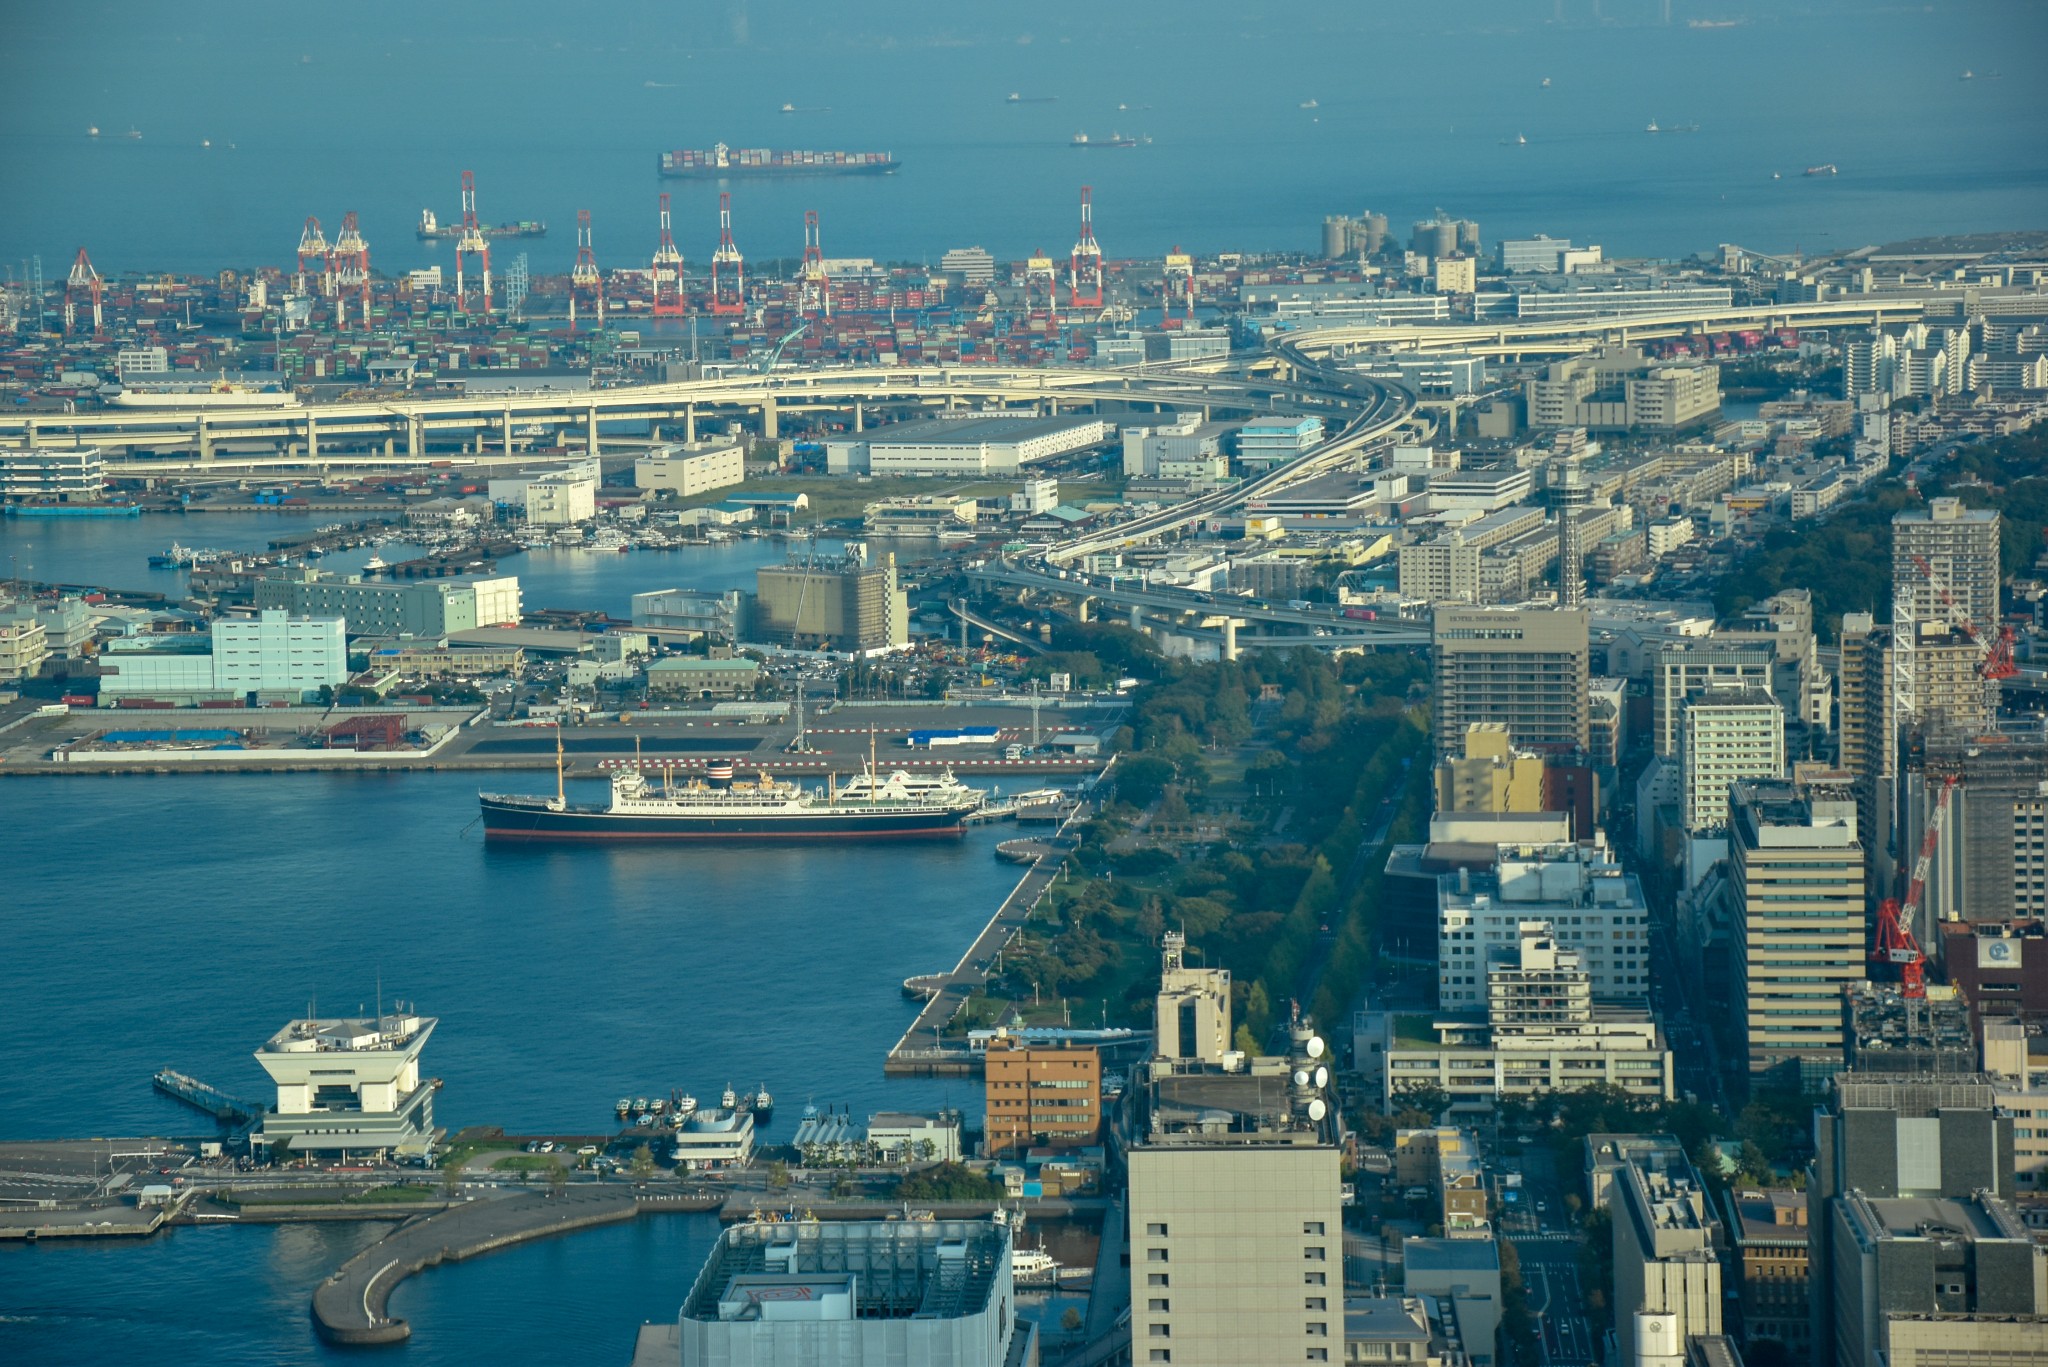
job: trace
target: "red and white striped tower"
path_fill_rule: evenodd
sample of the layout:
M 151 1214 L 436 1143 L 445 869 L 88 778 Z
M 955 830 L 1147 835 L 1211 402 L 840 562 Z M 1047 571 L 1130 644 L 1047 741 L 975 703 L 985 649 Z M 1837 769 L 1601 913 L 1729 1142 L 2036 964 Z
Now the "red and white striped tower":
M 298 268 L 294 278 L 294 291 L 302 295 L 314 290 L 322 294 L 329 294 L 328 267 L 329 246 L 317 217 L 308 216 L 303 226 L 301 239 L 297 249 Z
M 1070 306 L 1100 308 L 1104 301 L 1104 280 L 1102 252 L 1094 236 L 1092 226 L 1092 187 L 1082 186 L 1081 191 L 1081 216 L 1079 234 L 1070 259 Z
M 336 317 L 339 326 L 347 328 L 350 297 L 360 300 L 360 319 L 366 328 L 370 321 L 371 295 L 368 246 L 360 231 L 357 212 L 349 210 L 344 216 L 342 227 L 329 256 L 329 274 L 337 300 Z
M 744 312 L 744 285 L 743 258 L 732 237 L 730 198 L 729 192 L 721 192 L 719 198 L 720 241 L 711 258 L 710 312 L 716 315 L 736 315 Z
M 822 253 L 819 214 L 813 210 L 805 213 L 805 242 L 799 276 L 799 315 L 830 317 L 830 283 L 826 272 Z
M 659 241 L 652 258 L 652 313 L 656 316 L 681 316 L 687 311 L 687 298 L 684 286 L 684 259 L 673 241 L 671 222 L 670 195 L 663 192 L 659 197 Z
M 481 279 L 480 312 L 487 319 L 491 310 L 491 276 L 489 244 L 478 220 L 473 172 L 465 169 L 461 176 L 462 225 L 456 244 L 456 292 L 457 308 L 468 311 L 468 298 L 465 287 L 465 259 L 471 255 L 478 259 Z
M 578 210 L 577 258 L 572 269 L 569 320 L 572 333 L 577 327 L 579 297 L 592 300 L 597 326 L 601 329 L 604 323 L 604 297 L 602 277 L 594 255 L 590 210 Z
M 103 283 L 90 261 L 86 249 L 81 245 L 67 278 L 64 300 L 64 327 L 67 334 L 74 331 L 77 309 L 83 303 L 89 301 L 93 324 L 93 331 L 96 335 L 104 331 L 102 305 Z

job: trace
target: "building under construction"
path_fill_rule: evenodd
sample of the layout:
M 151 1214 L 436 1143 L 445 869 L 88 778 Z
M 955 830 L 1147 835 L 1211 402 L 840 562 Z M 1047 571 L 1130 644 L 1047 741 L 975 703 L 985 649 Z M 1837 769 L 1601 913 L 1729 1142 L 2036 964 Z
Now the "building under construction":
M 2037 731 L 1925 739 L 1907 778 L 1907 831 L 1938 825 L 1941 833 L 1929 865 L 1925 912 L 1930 925 L 1948 921 L 1999 922 L 2048 916 L 2048 733 Z M 1945 804 L 1940 800 L 1944 787 L 1950 793 Z
M 1977 1068 L 1977 1052 L 1967 1000 L 1954 987 L 1929 986 L 1924 997 L 1910 997 L 1894 983 L 1860 982 L 1845 989 L 1843 994 L 1845 1067 L 1860 1072 L 1968 1074 Z
M 899 587 L 893 554 L 876 566 L 855 559 L 814 561 L 806 556 L 796 556 L 786 565 L 758 569 L 752 636 L 760 641 L 802 648 L 867 653 L 908 645 L 907 597 Z

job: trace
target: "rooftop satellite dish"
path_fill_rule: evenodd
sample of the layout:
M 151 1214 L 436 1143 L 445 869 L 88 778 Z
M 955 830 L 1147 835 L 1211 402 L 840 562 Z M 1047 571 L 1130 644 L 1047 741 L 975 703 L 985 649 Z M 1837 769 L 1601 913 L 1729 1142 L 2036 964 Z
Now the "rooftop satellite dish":
M 1328 1108 L 1326 1102 L 1319 1097 L 1310 1101 L 1307 1108 L 1307 1113 L 1312 1121 L 1320 1122 L 1326 1116 Z
M 1293 1081 L 1296 1086 L 1301 1087 L 1305 1087 L 1309 1085 L 1310 1079 L 1310 1075 L 1307 1070 L 1296 1070 L 1293 1075 Z
M 1310 1058 L 1321 1058 L 1324 1054 L 1327 1047 L 1324 1040 L 1319 1036 L 1311 1036 L 1306 1045 L 1306 1050 Z
M 1314 1070 L 1313 1077 L 1314 1084 L 1319 1090 L 1328 1086 L 1330 1075 L 1327 1067 L 1319 1066 Z

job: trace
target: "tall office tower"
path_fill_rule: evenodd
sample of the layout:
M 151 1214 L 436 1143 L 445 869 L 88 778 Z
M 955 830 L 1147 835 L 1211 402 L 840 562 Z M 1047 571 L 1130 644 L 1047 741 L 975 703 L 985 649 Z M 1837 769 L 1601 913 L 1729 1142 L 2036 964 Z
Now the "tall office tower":
M 1711 688 L 1693 695 L 1684 707 L 1682 737 L 1683 821 L 1689 834 L 1717 829 L 1728 823 L 1730 787 L 1739 780 L 1783 777 L 1786 765 L 1785 715 L 1774 696 L 1764 690 L 1737 685 Z
M 1872 887 L 1890 886 L 1890 866 L 1882 834 L 1891 828 L 1896 748 L 1891 687 L 1891 634 L 1889 628 L 1876 625 L 1870 613 L 1845 613 L 1842 619 L 1838 673 L 1839 707 L 1838 766 L 1854 776 L 1859 831 L 1864 833 Z
M 1659 647 L 1653 663 L 1653 749 L 1660 758 L 1675 758 L 1680 752 L 1684 708 L 1688 699 L 1711 687 L 1737 685 L 1761 689 L 1776 696 L 1776 650 L 1772 642 L 1754 639 L 1735 645 L 1708 638 L 1703 641 L 1670 642 Z
M 1652 1360 L 1656 1345 L 1643 1342 L 1645 1320 L 1662 1319 L 1659 1331 L 1682 1345 L 1691 1338 L 1721 1334 L 1723 1293 L 1720 1254 L 1727 1240 L 1704 1181 L 1683 1157 L 1668 1163 L 1661 1154 L 1625 1162 L 1614 1176 L 1612 1219 L 1614 1324 L 1623 1364 Z
M 1854 797 L 1848 790 L 1765 780 L 1737 784 L 1731 797 L 1730 844 L 1740 910 L 1733 923 L 1733 957 L 1748 1067 L 1752 1077 L 1782 1067 L 1797 1069 L 1801 1085 L 1811 1085 L 1839 1070 L 1843 1059 L 1842 988 L 1866 978 L 1866 914 L 1864 853 L 1858 840 Z
M 1155 1057 L 1137 1105 L 1136 1141 L 1128 1151 L 1132 1362 L 1224 1367 L 1253 1362 L 1336 1362 L 1344 1360 L 1342 1206 L 1337 1123 L 1324 1092 L 1329 1080 L 1325 1046 L 1301 1020 L 1291 1023 L 1289 1057 L 1211 1056 L 1215 1031 L 1203 1015 L 1217 1003 L 1205 983 L 1187 981 L 1174 946 L 1165 968 L 1182 979 L 1159 997 L 1159 1020 L 1193 1021 L 1194 1047 L 1181 1035 L 1174 1054 Z M 1222 1036 L 1229 1034 L 1228 995 L 1220 997 Z
M 1919 755 L 1921 766 L 1907 777 L 1904 828 L 1908 833 L 1936 828 L 1937 837 L 1929 869 L 1924 910 L 1930 925 L 1944 921 L 1994 922 L 2048 917 L 2048 734 L 2001 732 L 1997 736 L 1929 737 Z
M 2048 1249 L 2037 1248 L 2009 1206 L 2014 1170 L 2014 1121 L 1997 1110 L 1994 1082 L 1985 1075 L 1918 1075 L 1852 1072 L 1836 1077 L 1827 1105 L 1814 1118 L 1816 1154 L 1808 1170 L 1809 1280 L 1814 1362 L 1839 1367 L 1873 1367 L 1898 1360 L 1900 1338 L 1924 1352 L 1924 1322 L 1941 1315 L 1948 1345 L 1969 1351 L 1989 1346 L 1976 1316 L 2039 1315 L 2048 1310 Z M 1914 1356 L 1913 1361 L 2028 1361 L 2026 1357 Z M 2038 1348 L 2039 1327 L 2028 1330 Z
M 1434 728 L 1438 753 L 1455 753 L 1472 723 L 1496 722 L 1506 724 L 1511 744 L 1518 749 L 1559 752 L 1585 749 L 1589 740 L 1589 615 L 1581 609 L 1446 607 L 1436 611 L 1433 632 L 1436 697 Z

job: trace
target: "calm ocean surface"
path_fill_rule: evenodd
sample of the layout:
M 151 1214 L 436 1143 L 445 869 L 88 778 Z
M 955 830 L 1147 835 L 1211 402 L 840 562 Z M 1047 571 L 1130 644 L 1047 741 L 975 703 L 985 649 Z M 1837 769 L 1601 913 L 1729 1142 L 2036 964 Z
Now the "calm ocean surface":
M 10 54 L 0 117 L 0 265 L 38 253 L 56 278 L 83 242 L 102 273 L 285 263 L 308 213 L 332 228 L 352 208 L 385 271 L 452 259 L 411 235 L 423 206 L 454 217 L 459 171 L 475 169 L 483 218 L 548 220 L 547 239 L 499 243 L 499 262 L 526 250 L 537 273 L 568 270 L 577 208 L 591 209 L 601 264 L 641 266 L 654 245 L 656 192 L 675 191 L 678 242 L 695 271 L 715 244 L 715 184 L 657 180 L 658 151 L 714 144 L 893 151 L 904 165 L 895 177 L 736 183 L 735 235 L 755 263 L 799 254 L 803 210 L 821 210 L 826 255 L 919 260 L 977 241 L 1005 258 L 1072 243 L 1077 186 L 1095 185 L 1098 235 L 1110 256 L 1190 249 L 1313 249 L 1322 215 L 1373 207 L 1405 226 L 1435 208 L 1480 221 L 1486 240 L 1538 231 L 1603 243 L 1612 254 L 1678 256 L 1734 241 L 1760 250 L 1829 249 L 1937 232 L 2047 226 L 2048 7 L 2019 0 L 1888 6 L 1865 0 L 1674 0 L 1675 26 L 1652 24 L 1660 0 L 1564 0 L 1493 0 L 1399 6 L 1336 0 L 1196 0 L 1111 6 L 1062 0 L 1024 7 L 744 0 L 681 6 L 636 0 L 573 12 L 541 0 L 431 7 L 365 0 L 343 25 L 285 25 L 248 6 L 139 6 L 115 0 L 65 5 L 0 7 L 0 50 Z M 1070 149 L 1078 131 L 1151 136 L 1138 150 Z M 1649 121 L 1700 124 L 1698 133 L 1646 136 Z M 1835 162 L 1839 177 L 1803 180 L 1800 169 Z M 1058 101 L 1007 106 L 1010 91 Z M 1741 21 L 1696 30 L 1690 19 Z

